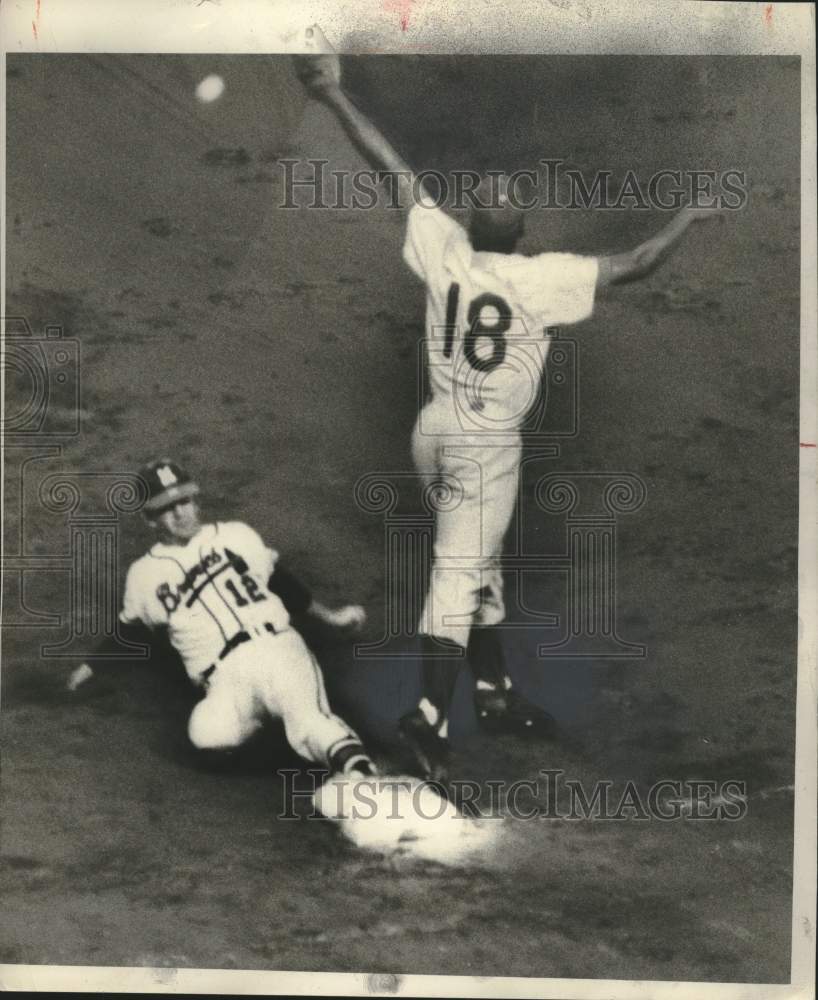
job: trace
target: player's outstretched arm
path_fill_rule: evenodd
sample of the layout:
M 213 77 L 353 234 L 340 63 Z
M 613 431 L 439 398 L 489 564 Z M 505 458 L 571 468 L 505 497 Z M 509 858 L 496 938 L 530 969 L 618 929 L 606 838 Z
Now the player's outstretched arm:
M 608 256 L 604 256 L 599 259 L 598 287 L 624 283 L 640 279 L 649 274 L 659 266 L 690 225 L 694 222 L 716 218 L 720 215 L 717 210 L 685 208 L 676 215 L 667 226 L 654 236 L 630 251 Z
M 366 620 L 365 610 L 360 605 L 346 605 L 336 609 L 332 609 L 315 599 L 307 587 L 289 571 L 279 564 L 275 568 L 268 582 L 268 588 L 279 597 L 290 615 L 308 615 L 334 628 L 361 628 Z
M 153 635 L 147 627 L 139 623 L 133 624 L 119 624 L 119 638 L 131 644 L 145 644 L 150 645 Z M 97 676 L 97 672 L 87 662 L 83 662 L 71 672 L 66 683 L 67 691 L 74 692 Z M 107 669 L 114 661 L 115 654 L 119 651 L 119 646 L 113 639 L 107 638 L 102 640 L 94 650 L 94 659 L 100 659 L 102 666 Z
M 350 139 L 369 164 L 376 170 L 396 177 L 394 183 L 398 184 L 399 203 L 408 207 L 413 203 L 413 192 L 415 188 L 414 172 L 377 128 L 355 105 L 343 91 L 341 85 L 340 61 L 337 55 L 324 53 L 317 55 L 297 56 L 294 60 L 299 78 L 310 93 L 333 110 Z
M 314 599 L 308 612 L 314 617 L 335 628 L 346 628 L 358 630 L 366 623 L 366 611 L 361 605 L 345 605 L 333 610 Z

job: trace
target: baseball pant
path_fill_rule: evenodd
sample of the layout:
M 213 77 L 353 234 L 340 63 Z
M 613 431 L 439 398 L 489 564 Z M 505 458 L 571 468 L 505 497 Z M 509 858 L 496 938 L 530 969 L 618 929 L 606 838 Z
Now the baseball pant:
M 342 749 L 360 745 L 359 737 L 338 717 L 331 712 L 319 666 L 298 632 L 289 629 L 274 635 L 264 631 L 238 646 L 219 662 L 207 682 L 207 693 L 194 709 L 189 719 L 188 732 L 191 742 L 199 749 L 228 749 L 240 745 L 258 729 L 268 714 L 283 721 L 288 742 L 299 755 L 310 761 L 324 765 Z
M 479 433 L 467 434 L 452 432 L 457 419 L 448 404 L 433 401 L 424 408 L 413 433 L 412 448 L 415 465 L 427 487 L 441 481 L 443 488 L 435 517 L 436 528 L 431 579 L 420 623 L 420 633 L 451 640 L 466 648 L 472 624 L 487 625 L 497 624 L 505 618 L 502 577 L 499 562 L 504 537 L 510 523 L 518 491 L 518 477 L 522 446 L 519 432 L 505 432 L 499 440 Z M 450 488 L 455 492 L 447 497 Z

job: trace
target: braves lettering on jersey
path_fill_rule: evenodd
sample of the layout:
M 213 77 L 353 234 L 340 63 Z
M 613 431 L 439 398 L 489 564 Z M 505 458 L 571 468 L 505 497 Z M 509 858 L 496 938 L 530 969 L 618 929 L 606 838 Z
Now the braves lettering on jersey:
M 496 429 L 519 426 L 536 398 L 550 341 L 545 328 L 579 322 L 592 314 L 598 270 L 598 259 L 563 253 L 545 253 L 534 256 L 473 251 L 467 231 L 440 209 L 416 203 L 409 211 L 403 259 L 427 287 L 426 323 L 429 371 L 433 397 L 447 397 L 461 409 L 481 409 L 486 427 L 494 419 Z
M 289 626 L 289 616 L 281 600 L 269 590 L 267 584 L 278 557 L 249 526 L 240 522 L 206 524 L 187 544 L 156 544 L 132 565 L 127 575 L 121 620 L 125 623 L 140 621 L 151 627 L 167 626 L 170 640 L 181 656 L 189 675 L 194 679 L 217 659 L 224 648 L 237 633 L 269 625 L 278 633 Z

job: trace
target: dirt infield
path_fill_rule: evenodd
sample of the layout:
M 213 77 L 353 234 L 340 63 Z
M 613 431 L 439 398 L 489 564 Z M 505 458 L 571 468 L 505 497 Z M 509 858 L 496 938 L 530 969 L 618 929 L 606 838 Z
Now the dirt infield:
M 162 654 L 110 670 L 94 694 L 73 698 L 62 690 L 74 660 L 41 656 L 40 647 L 66 636 L 68 515 L 43 510 L 38 487 L 50 473 L 121 473 L 170 452 L 200 474 L 209 515 L 247 519 L 325 599 L 366 603 L 373 643 L 384 631 L 384 524 L 354 503 L 354 485 L 366 473 L 410 470 L 409 435 L 417 406 L 416 348 L 422 333 L 423 293 L 401 261 L 402 216 L 394 211 L 282 211 L 282 157 L 326 158 L 334 170 L 360 165 L 329 113 L 304 98 L 287 60 L 256 57 L 10 56 L 7 61 L 7 311 L 40 334 L 51 323 L 80 343 L 81 432 L 69 438 L 28 437 L 6 454 L 5 552 L 53 560 L 46 570 L 4 576 L 1 962 L 754 982 L 789 982 L 796 648 L 799 307 L 799 61 L 773 58 L 380 58 L 348 60 L 348 81 L 363 105 L 418 167 L 533 168 L 540 157 L 557 157 L 586 171 L 745 170 L 750 200 L 742 211 L 691 232 L 679 252 L 652 278 L 601 300 L 593 318 L 570 333 L 579 341 L 579 432 L 550 463 L 535 462 L 526 475 L 521 506 L 526 546 L 544 552 L 560 542 L 563 521 L 533 513 L 533 482 L 546 469 L 631 472 L 647 486 L 646 505 L 618 523 L 617 604 L 622 637 L 649 648 L 644 661 L 537 661 L 538 631 L 518 637 L 512 670 L 522 689 L 553 708 L 564 730 L 555 744 L 491 741 L 477 733 L 465 683 L 458 690 L 455 776 L 509 781 L 560 768 L 571 779 L 647 789 L 659 779 L 747 782 L 747 814 L 735 822 L 542 819 L 513 823 L 501 852 L 468 869 L 385 860 L 348 849 L 327 822 L 279 821 L 284 795 L 273 765 L 294 766 L 277 732 L 265 733 L 228 771 L 206 771 L 185 742 L 185 719 L 194 698 L 174 662 Z M 355 661 L 350 647 L 318 638 L 332 696 L 389 760 L 399 712 L 412 703 L 415 665 L 390 658 Z M 627 248 L 660 228 L 661 211 L 532 212 L 524 248 L 598 252 Z M 139 518 L 122 518 L 120 566 L 142 553 L 150 538 Z M 225 77 L 226 94 L 211 106 L 194 102 L 194 85 L 210 71 Z M 559 611 L 556 585 L 543 575 L 526 595 L 539 611 Z M 35 614 L 62 614 L 63 622 L 32 627 Z M 9 398 L 26 389 L 14 374 Z

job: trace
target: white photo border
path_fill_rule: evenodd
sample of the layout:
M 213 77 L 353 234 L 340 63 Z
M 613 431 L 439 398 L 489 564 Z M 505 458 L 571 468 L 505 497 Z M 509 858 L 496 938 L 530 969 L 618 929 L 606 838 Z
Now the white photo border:
M 798 55 L 801 60 L 801 323 L 799 607 L 791 985 L 770 985 L 401 975 L 384 990 L 379 977 L 361 974 L 25 965 L 0 965 L 0 990 L 228 994 L 452 997 L 633 998 L 656 1000 L 688 996 L 703 1000 L 771 1000 L 814 997 L 816 930 L 816 803 L 818 618 L 817 522 L 818 416 L 816 409 L 818 317 L 816 221 L 816 108 L 815 17 L 812 5 L 652 0 L 616 5 L 600 0 L 562 0 L 544 4 L 488 0 L 475 4 L 462 0 L 374 0 L 290 0 L 20 0 L 0 6 L 3 69 L 2 126 L 5 135 L 5 62 L 7 53 L 291 53 L 303 51 L 304 29 L 317 22 L 339 52 L 473 54 L 505 53 L 703 55 Z M 5 203 L 0 241 L 2 316 L 5 312 Z M 5 178 L 6 151 L 3 143 L 0 169 Z

